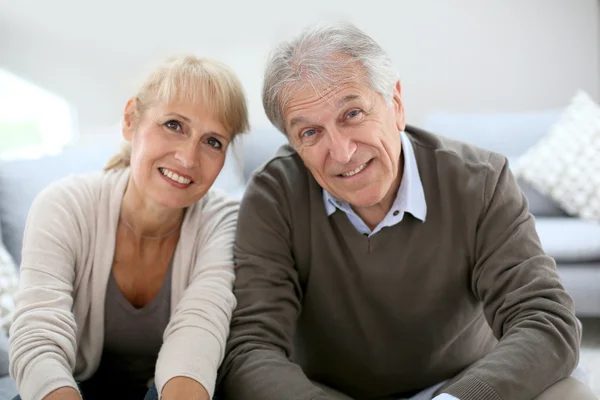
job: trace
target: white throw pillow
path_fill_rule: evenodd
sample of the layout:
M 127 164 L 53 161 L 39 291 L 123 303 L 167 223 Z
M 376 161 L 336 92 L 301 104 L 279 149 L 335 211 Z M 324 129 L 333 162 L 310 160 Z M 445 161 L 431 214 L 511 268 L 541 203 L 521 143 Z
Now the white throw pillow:
M 18 275 L 16 266 L 10 255 L 0 240 L 0 330 L 7 336 L 9 330 L 15 308 L 14 301 L 14 295 L 18 287 Z
M 528 183 L 539 192 L 552 198 L 568 213 L 583 219 L 600 221 L 600 107 L 585 93 L 579 90 L 557 123 L 553 125 L 549 132 L 519 158 L 513 170 L 516 176 Z

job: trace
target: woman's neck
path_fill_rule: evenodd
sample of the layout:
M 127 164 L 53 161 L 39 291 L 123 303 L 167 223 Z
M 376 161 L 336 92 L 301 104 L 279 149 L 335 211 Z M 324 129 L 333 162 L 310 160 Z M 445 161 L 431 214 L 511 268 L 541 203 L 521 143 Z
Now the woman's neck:
M 137 235 L 143 238 L 161 238 L 169 235 L 178 229 L 183 219 L 184 210 L 168 208 L 158 205 L 141 196 L 137 188 L 131 178 L 126 189 L 121 206 L 121 218 L 125 224 Z

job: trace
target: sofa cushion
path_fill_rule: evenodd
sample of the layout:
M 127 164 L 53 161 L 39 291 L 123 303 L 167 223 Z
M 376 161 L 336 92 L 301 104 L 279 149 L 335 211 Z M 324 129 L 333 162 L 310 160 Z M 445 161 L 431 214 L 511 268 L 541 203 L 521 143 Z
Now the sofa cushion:
M 16 383 L 9 375 L 0 377 L 0 399 L 5 400 L 10 400 L 14 398 L 17 394 Z
M 499 153 L 509 158 L 513 158 L 521 155 L 541 138 L 558 119 L 560 115 L 560 110 L 547 110 L 543 111 L 516 113 L 462 113 L 442 111 L 434 112 L 426 115 L 421 126 L 425 129 L 433 133 L 448 137 Z
M 9 374 L 9 367 L 8 346 L 9 346 L 8 337 L 5 333 L 0 333 L 0 376 L 4 376 Z
M 542 194 L 526 182 L 521 180 L 517 180 L 520 187 L 523 193 L 527 198 L 529 206 L 529 211 L 536 216 L 548 217 L 551 216 L 567 216 L 566 212 L 551 198 Z
M 586 93 L 579 90 L 559 120 L 543 138 L 517 160 L 513 169 L 517 177 L 525 181 L 541 193 L 552 198 L 571 215 L 600 222 L 600 107 Z
M 286 136 L 273 127 L 265 127 L 267 128 L 257 129 L 243 136 L 243 165 L 244 177 L 246 181 L 256 169 L 273 157 L 279 148 L 284 144 L 288 143 Z
M 596 261 L 600 261 L 600 224 L 590 221 L 586 221 L 569 217 L 563 217 L 541 218 L 536 218 L 536 229 L 543 247 L 546 253 L 555 259 L 557 263 L 580 263 Z
M 0 334 L 8 334 L 10 326 L 15 309 L 14 299 L 13 297 L 18 288 L 19 281 L 18 270 L 12 257 L 6 249 L 0 238 Z
M 3 242 L 17 264 L 20 264 L 21 256 L 21 248 L 25 224 L 29 208 L 37 194 L 50 183 L 70 174 L 82 173 L 101 169 L 108 160 L 118 149 L 118 144 L 112 143 L 104 146 L 94 145 L 66 149 L 63 153 L 57 156 L 49 156 L 32 160 L 16 160 L 4 162 L 0 165 L 0 219 L 2 227 Z

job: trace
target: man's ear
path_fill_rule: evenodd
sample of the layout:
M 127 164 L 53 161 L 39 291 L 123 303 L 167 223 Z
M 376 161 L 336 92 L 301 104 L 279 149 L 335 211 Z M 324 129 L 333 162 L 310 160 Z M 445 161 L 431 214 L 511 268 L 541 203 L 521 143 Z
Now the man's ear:
M 123 115 L 122 134 L 125 140 L 130 141 L 133 135 L 134 130 L 136 122 L 137 112 L 137 103 L 135 98 L 130 98 L 126 104 Z
M 406 126 L 406 122 L 404 108 L 402 99 L 401 94 L 401 82 L 398 80 L 394 86 L 393 95 L 393 105 L 395 113 L 396 122 L 398 131 L 404 131 Z

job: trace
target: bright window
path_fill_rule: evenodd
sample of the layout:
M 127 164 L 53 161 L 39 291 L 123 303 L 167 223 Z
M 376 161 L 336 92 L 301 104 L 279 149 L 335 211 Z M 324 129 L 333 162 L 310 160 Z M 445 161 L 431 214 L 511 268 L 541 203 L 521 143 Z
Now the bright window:
M 56 154 L 67 144 L 74 139 L 74 128 L 75 122 L 73 109 L 65 100 L 18 77 L 6 71 L 0 70 L 0 158 L 4 159 L 25 158 L 34 158 L 49 154 Z

